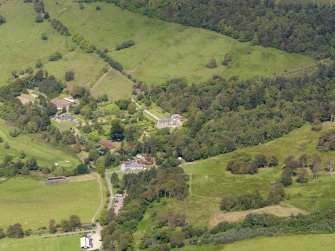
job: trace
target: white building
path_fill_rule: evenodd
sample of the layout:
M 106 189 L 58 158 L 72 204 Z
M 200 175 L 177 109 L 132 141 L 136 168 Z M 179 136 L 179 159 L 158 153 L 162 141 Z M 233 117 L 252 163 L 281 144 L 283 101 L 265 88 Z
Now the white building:
M 92 243 L 91 239 L 86 237 L 82 237 L 80 240 L 80 247 L 83 249 L 88 249 L 92 247 Z

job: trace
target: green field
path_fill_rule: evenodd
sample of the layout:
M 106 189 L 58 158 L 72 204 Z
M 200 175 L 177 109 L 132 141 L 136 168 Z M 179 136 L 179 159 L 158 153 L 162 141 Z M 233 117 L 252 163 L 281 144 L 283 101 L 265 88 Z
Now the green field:
M 4 84 L 14 70 L 18 71 L 23 70 L 29 67 L 34 68 L 37 60 L 41 59 L 46 69 L 60 79 L 64 81 L 64 73 L 69 70 L 74 70 L 75 74 L 75 80 L 73 83 L 85 85 L 95 82 L 102 72 L 105 64 L 97 55 L 84 53 L 78 48 L 75 49 L 70 37 L 62 36 L 55 30 L 51 26 L 47 21 L 37 24 L 35 21 L 36 14 L 32 4 L 23 3 L 21 0 L 11 0 L 0 6 L 0 15 L 6 16 L 7 22 L 5 25 L 1 25 L 0 30 L 1 37 L 0 44 L 0 83 Z M 48 57 L 57 50 L 63 54 L 63 58 L 56 62 L 49 62 Z M 41 39 L 42 34 L 46 34 L 48 38 L 47 42 Z
M 20 250 L 29 251 L 80 251 L 80 240 L 80 236 L 70 236 L 68 237 L 56 237 L 44 239 L 45 238 L 34 238 L 14 239 L 16 240 L 10 239 L 6 239 L 0 240 L 0 251 L 16 251 Z
M 282 163 L 287 156 L 292 155 L 298 156 L 305 153 L 310 157 L 314 154 L 318 154 L 322 158 L 323 169 L 326 165 L 326 160 L 335 155 L 331 152 L 325 153 L 318 152 L 316 149 L 318 139 L 322 133 L 331 128 L 335 128 L 335 124 L 325 123 L 321 132 L 313 132 L 310 125 L 306 125 L 301 128 L 294 131 L 283 137 L 265 144 L 238 150 L 234 152 L 205 160 L 183 165 L 184 170 L 190 175 L 190 194 L 185 200 L 181 201 L 170 199 L 163 199 L 148 210 L 140 224 L 138 230 L 135 234 L 135 239 L 138 243 L 143 234 L 152 226 L 155 216 L 161 212 L 170 211 L 186 214 L 188 221 L 193 224 L 198 226 L 213 225 L 218 223 L 218 220 L 224 213 L 220 211 L 219 206 L 220 200 L 224 197 L 232 195 L 236 196 L 257 190 L 265 197 L 268 193 L 274 181 L 280 176 Z M 290 199 L 283 201 L 282 206 L 291 205 L 309 212 L 315 210 L 324 210 L 335 205 L 335 177 L 323 171 L 318 180 L 314 180 L 311 175 L 308 183 L 304 184 L 295 183 L 284 190 Z M 248 154 L 253 156 L 259 153 L 272 154 L 278 157 L 280 163 L 278 167 L 260 170 L 260 173 L 253 175 L 234 175 L 226 171 L 226 164 L 235 156 L 241 154 Z
M 238 242 L 231 244 L 226 245 L 210 246 L 198 246 L 200 247 L 189 246 L 180 250 L 183 251 L 237 251 L 333 251 L 335 243 L 335 234 L 310 234 L 308 235 L 297 235 L 276 237 L 260 238 Z
M 92 95 L 96 97 L 104 95 L 106 95 L 111 99 L 128 98 L 131 96 L 132 92 L 132 85 L 134 84 L 119 72 L 113 69 L 110 69 L 103 78 L 102 78 L 95 83 L 91 90 Z
M 111 55 L 121 62 L 125 67 L 126 71 L 138 79 L 151 84 L 158 84 L 172 78 L 185 78 L 191 82 L 197 82 L 209 79 L 215 74 L 222 75 L 228 77 L 236 75 L 243 79 L 259 76 L 269 76 L 275 73 L 279 73 L 296 68 L 303 65 L 309 65 L 314 61 L 306 56 L 289 54 L 278 50 L 256 46 L 252 46 L 248 43 L 241 43 L 231 38 L 213 32 L 160 21 L 122 10 L 110 4 L 102 3 L 94 3 L 86 5 L 84 9 L 80 10 L 79 5 L 70 0 L 45 0 L 46 8 L 52 16 L 56 16 L 75 33 L 80 34 L 100 48 L 108 48 Z M 116 52 L 115 46 L 131 38 L 136 42 L 136 46 Z M 226 69 L 220 64 L 226 53 L 231 53 L 233 60 L 231 66 Z M 211 58 L 215 58 L 219 66 L 215 69 L 209 69 L 205 66 Z M 100 12 L 95 9 L 97 5 L 101 6 Z
M 0 144 L 0 160 L 6 155 L 13 155 L 16 159 L 22 150 L 26 155 L 26 159 L 33 157 L 37 160 L 38 164 L 42 166 L 46 165 L 51 168 L 56 162 L 60 166 L 71 169 L 76 167 L 80 162 L 79 158 L 66 146 L 58 147 L 52 146 L 43 142 L 38 134 L 20 135 L 14 138 L 9 135 L 9 131 L 12 127 L 6 122 L 0 119 L 0 136 L 5 140 L 3 141 L 9 143 L 10 147 L 9 149 L 4 149 L 4 143 Z
M 75 214 L 79 216 L 84 223 L 89 223 L 99 207 L 100 201 L 100 188 L 96 179 L 94 180 L 71 182 L 65 184 L 49 186 L 45 184 L 42 180 L 34 179 L 27 177 L 18 176 L 5 181 L 0 184 L 0 227 L 4 228 L 10 224 L 21 223 L 24 229 L 36 229 L 43 226 L 48 226 L 48 221 L 53 218 L 58 223 L 63 219 Z

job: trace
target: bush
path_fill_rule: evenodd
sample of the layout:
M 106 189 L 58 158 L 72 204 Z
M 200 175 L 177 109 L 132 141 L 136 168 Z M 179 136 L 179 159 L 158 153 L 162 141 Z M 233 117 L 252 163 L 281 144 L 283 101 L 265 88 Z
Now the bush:
M 44 20 L 41 14 L 37 14 L 36 19 L 35 17 L 35 22 L 38 23 L 42 23 Z
M 0 17 L 0 25 L 6 23 L 6 21 L 5 16 L 4 18 L 1 14 Z
M 10 129 L 9 134 L 11 137 L 17 137 L 19 134 L 20 133 L 17 129 L 13 128 L 14 129 Z
M 6 234 L 7 237 L 12 238 L 23 238 L 24 236 L 24 232 L 21 225 L 18 223 L 13 225 L 12 225 L 8 227 Z
M 101 10 L 101 6 L 96 6 L 96 10 Z
M 322 124 L 320 120 L 319 119 L 315 119 L 312 124 L 312 131 L 321 131 L 322 129 Z
M 5 234 L 2 228 L 0 228 L 0 239 L 4 238 L 5 236 Z
M 41 39 L 45 41 L 48 40 L 48 36 L 46 34 L 42 34 Z
M 67 82 L 71 81 L 75 79 L 75 73 L 72 71 L 67 71 L 65 74 L 65 79 Z
M 218 67 L 217 66 L 216 60 L 214 59 L 213 59 L 209 60 L 209 62 L 207 63 L 207 67 L 211 69 Z
M 6 142 L 4 145 L 5 150 L 6 149 L 9 149 L 10 147 L 9 143 Z
M 133 40 L 128 40 L 124 42 L 116 47 L 116 50 L 120 50 L 125 49 L 131 47 L 135 45 L 135 41 Z
M 52 53 L 54 54 L 50 55 L 48 59 L 50 60 L 48 61 L 57 61 L 61 59 L 62 58 L 62 54 L 59 52 L 55 52 L 57 53 Z

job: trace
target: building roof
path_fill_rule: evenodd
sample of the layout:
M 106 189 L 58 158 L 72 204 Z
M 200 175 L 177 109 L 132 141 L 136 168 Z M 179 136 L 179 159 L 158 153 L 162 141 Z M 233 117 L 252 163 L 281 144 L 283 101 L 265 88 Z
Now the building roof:
M 25 105 L 29 103 L 33 103 L 35 100 L 37 98 L 29 94 L 23 94 L 17 97 L 17 99 L 19 99 L 23 105 Z
M 114 149 L 117 147 L 109 140 L 101 140 L 99 143 L 104 147 L 108 149 Z
M 65 121 L 71 121 L 75 120 L 75 117 L 72 115 L 67 113 L 63 113 L 65 114 L 57 115 L 54 117 L 56 121 L 62 122 Z
M 69 106 L 69 102 L 63 99 L 57 98 L 55 98 L 50 101 L 50 102 L 56 106 L 56 107 L 61 109 L 65 108 Z

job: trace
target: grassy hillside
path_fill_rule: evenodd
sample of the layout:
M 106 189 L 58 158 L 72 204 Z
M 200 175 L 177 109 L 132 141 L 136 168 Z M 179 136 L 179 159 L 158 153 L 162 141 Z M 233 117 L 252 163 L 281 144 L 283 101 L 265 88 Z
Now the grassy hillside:
M 297 235 L 276 237 L 260 238 L 249 240 L 239 242 L 223 246 L 224 245 L 214 246 L 203 246 L 195 247 L 193 246 L 181 249 L 181 250 L 186 251 L 192 250 L 197 251 L 260 251 L 301 251 L 329 251 L 334 250 L 335 238 L 334 240 L 335 234 L 311 234 L 309 235 Z
M 79 49 L 75 49 L 70 37 L 61 36 L 58 32 L 54 30 L 48 22 L 38 23 L 35 22 L 35 13 L 32 4 L 23 3 L 21 0 L 11 0 L 0 6 L 0 14 L 7 18 L 7 23 L 0 27 L 1 40 L 0 41 L 0 84 L 4 84 L 14 70 L 18 71 L 23 70 L 29 67 L 35 68 L 35 64 L 38 59 L 42 60 L 46 69 L 60 79 L 64 79 L 64 72 L 70 70 L 74 70 L 76 74 L 75 82 L 79 84 L 85 84 L 96 81 L 102 70 L 106 64 L 96 56 L 83 53 Z M 57 51 L 61 52 L 64 56 L 60 61 L 54 62 L 48 62 L 48 56 Z M 48 40 L 45 41 L 41 39 L 42 34 L 48 35 Z
M 27 177 L 18 176 L 10 179 L 0 184 L 0 227 L 3 228 L 11 224 L 20 223 L 24 229 L 37 229 L 38 227 L 47 226 L 50 219 L 55 219 L 57 223 L 73 214 L 78 215 L 84 223 L 90 222 L 93 216 L 99 207 L 100 201 L 100 187 L 96 179 L 78 182 L 72 182 L 65 184 L 49 186 L 45 184 L 42 180 L 34 179 Z
M 311 59 L 305 56 L 289 54 L 274 49 L 252 46 L 248 43 L 241 43 L 222 35 L 201 29 L 191 28 L 152 19 L 117 8 L 110 4 L 98 3 L 86 5 L 82 11 L 77 4 L 70 0 L 62 0 L 58 1 L 46 0 L 46 8 L 53 16 L 57 16 L 72 32 L 80 34 L 87 39 L 91 41 L 100 48 L 109 48 L 110 54 L 118 60 L 125 66 L 126 70 L 140 80 L 153 84 L 161 83 L 172 78 L 185 78 L 191 81 L 199 81 L 206 80 L 216 73 L 228 77 L 236 75 L 243 79 L 258 76 L 269 76 L 275 73 L 279 73 L 312 63 Z M 114 50 L 118 44 L 131 39 L 135 41 L 136 45 L 130 48 L 119 51 Z M 227 70 L 220 64 L 226 53 L 231 53 L 233 61 Z M 214 69 L 209 69 L 205 66 L 212 57 L 218 61 L 218 67 Z M 101 6 L 101 10 L 96 10 L 97 5 Z
M 317 143 L 320 136 L 326 131 L 335 128 L 335 124 L 325 123 L 322 131 L 318 132 L 311 131 L 311 125 L 306 125 L 301 128 L 296 130 L 281 138 L 277 139 L 265 144 L 238 150 L 234 152 L 205 160 L 183 165 L 184 170 L 190 175 L 189 187 L 190 195 L 185 200 L 181 201 L 170 199 L 163 199 L 147 211 L 144 218 L 141 222 L 137 231 L 134 236 L 138 244 L 145 231 L 151 228 L 153 221 L 161 212 L 172 211 L 185 214 L 189 222 L 198 226 L 214 225 L 220 222 L 227 214 L 219 210 L 219 206 L 220 200 L 224 197 L 232 195 L 241 195 L 253 191 L 258 190 L 263 196 L 267 196 L 273 182 L 280 176 L 282 163 L 287 156 L 294 155 L 297 157 L 301 154 L 306 153 L 310 159 L 313 154 L 318 154 L 322 159 L 322 164 L 325 168 L 327 159 L 334 155 L 330 152 L 320 152 L 316 150 Z M 306 211 L 307 213 L 314 210 L 323 210 L 335 205 L 335 178 L 324 171 L 317 181 L 310 176 L 309 182 L 305 184 L 301 184 L 295 183 L 284 190 L 289 198 L 282 203 L 281 207 L 269 208 L 266 212 L 278 215 L 286 213 L 290 214 L 293 206 Z M 264 169 L 255 175 L 234 175 L 226 171 L 226 165 L 233 158 L 239 155 L 246 154 L 253 156 L 260 153 L 275 155 L 279 160 L 279 166 L 275 168 Z
M 34 238 L 14 239 L 16 240 L 10 239 L 4 239 L 0 240 L 0 251 L 15 251 L 19 250 L 32 251 L 65 251 L 63 250 L 70 251 L 80 251 L 80 236 L 71 236 L 67 237 L 62 237 L 46 238 L 48 239 L 42 238 Z
M 50 145 L 45 143 L 41 140 L 39 135 L 30 134 L 24 135 L 20 135 L 14 138 L 9 135 L 9 131 L 11 128 L 10 124 L 0 119 L 0 135 L 3 139 L 5 143 L 6 141 L 10 146 L 9 150 L 4 148 L 4 143 L 0 144 L 0 160 L 6 155 L 12 155 L 18 157 L 19 153 L 23 150 L 26 155 L 26 159 L 33 157 L 36 159 L 39 165 L 46 165 L 51 168 L 56 162 L 60 166 L 67 168 L 75 168 L 80 162 L 79 158 L 70 150 L 66 147 L 61 148 L 59 147 L 54 147 Z

